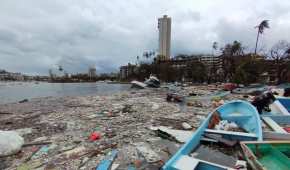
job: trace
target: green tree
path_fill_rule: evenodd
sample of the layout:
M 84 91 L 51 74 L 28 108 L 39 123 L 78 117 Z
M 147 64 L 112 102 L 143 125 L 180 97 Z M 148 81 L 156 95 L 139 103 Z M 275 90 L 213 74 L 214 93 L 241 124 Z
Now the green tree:
M 266 70 L 266 67 L 261 60 L 252 59 L 251 56 L 244 56 L 244 59 L 240 62 L 236 68 L 235 73 L 233 76 L 233 81 L 238 84 L 242 84 L 240 83 L 247 85 L 252 83 L 256 83 L 260 81 L 260 77 L 262 73 Z
M 290 58 L 290 43 L 284 40 L 281 40 L 273 46 L 270 51 L 269 58 L 270 59 L 274 61 L 274 64 L 276 68 L 276 73 L 277 83 L 279 84 L 283 82 L 284 81 L 283 78 L 284 77 L 283 74 L 285 72 L 285 68 L 287 71 L 287 63 L 289 62 Z
M 227 80 L 232 81 L 233 79 L 233 77 L 236 71 L 237 63 L 240 57 L 244 55 L 244 48 L 241 42 L 237 41 L 235 41 L 231 44 L 226 44 L 224 48 L 221 48 L 222 52 L 222 58 L 223 62 L 222 66 L 224 75 L 224 78 L 227 82 Z
M 189 63 L 186 67 L 187 77 L 187 78 L 192 80 L 192 82 L 195 82 L 202 83 L 206 81 L 207 76 L 206 72 L 207 74 L 206 66 L 202 63 L 198 61 L 194 62 Z

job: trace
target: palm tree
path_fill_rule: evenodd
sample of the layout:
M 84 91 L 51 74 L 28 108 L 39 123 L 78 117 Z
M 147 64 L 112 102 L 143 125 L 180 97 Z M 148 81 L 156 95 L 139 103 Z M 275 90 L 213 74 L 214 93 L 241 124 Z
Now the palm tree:
M 242 55 L 243 53 L 244 48 L 240 42 L 235 40 L 233 43 L 231 49 L 232 47 L 231 51 L 232 49 L 232 55 Z
M 212 49 L 213 47 L 213 52 L 212 52 L 214 55 L 214 51 L 217 50 L 218 46 L 218 44 L 215 40 L 215 42 L 213 42 Z
M 257 47 L 260 33 L 261 34 L 263 34 L 265 28 L 269 28 L 269 20 L 263 20 L 260 24 L 255 27 L 256 28 L 258 28 L 257 38 L 256 41 L 255 49 L 255 53 L 256 55 Z

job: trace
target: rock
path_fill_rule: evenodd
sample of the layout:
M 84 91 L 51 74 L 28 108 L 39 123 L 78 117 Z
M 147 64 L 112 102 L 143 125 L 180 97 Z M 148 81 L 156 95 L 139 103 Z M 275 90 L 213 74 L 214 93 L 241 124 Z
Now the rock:
M 17 132 L 13 131 L 0 131 L 0 157 L 2 156 L 6 156 L 14 154 L 20 151 L 23 144 L 24 144 L 24 140 Z
M 183 129 L 188 130 L 192 129 L 192 126 L 185 122 L 183 122 L 182 125 Z

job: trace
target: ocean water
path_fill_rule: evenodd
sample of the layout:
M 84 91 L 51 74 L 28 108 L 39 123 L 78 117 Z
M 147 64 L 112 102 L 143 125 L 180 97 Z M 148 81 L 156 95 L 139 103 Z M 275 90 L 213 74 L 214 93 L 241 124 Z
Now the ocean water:
M 129 90 L 131 85 L 127 84 L 119 84 L 97 83 L 53 83 L 41 82 L 37 83 L 33 82 L 0 82 L 0 104 L 8 103 L 17 102 L 24 99 L 30 99 L 35 98 L 52 96 L 56 97 L 69 96 L 95 95 L 108 95 L 122 91 Z

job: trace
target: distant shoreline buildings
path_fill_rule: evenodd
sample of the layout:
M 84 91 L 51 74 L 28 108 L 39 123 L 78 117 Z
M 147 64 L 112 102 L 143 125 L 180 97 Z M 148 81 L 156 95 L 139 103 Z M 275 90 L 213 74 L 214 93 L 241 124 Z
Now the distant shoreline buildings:
M 155 57 L 154 61 L 153 62 L 160 65 L 165 64 L 172 66 L 176 68 L 183 68 L 187 67 L 188 64 L 194 62 L 200 62 L 202 63 L 209 68 L 213 67 L 217 70 L 221 69 L 222 65 L 222 60 L 220 56 L 208 55 L 196 55 L 188 57 L 188 56 L 183 58 L 175 57 L 171 57 L 171 29 L 172 19 L 166 15 L 162 15 L 164 16 L 160 18 L 158 18 L 158 27 L 157 27 L 159 32 L 158 53 Z M 121 66 L 120 69 L 120 79 L 123 80 L 127 80 L 139 73 L 138 72 L 138 65 L 136 65 L 128 63 L 128 65 Z

